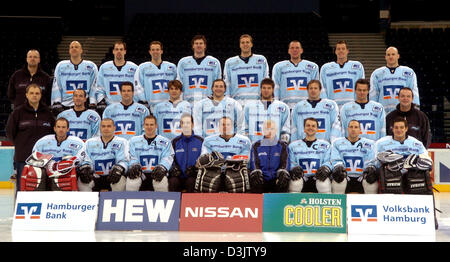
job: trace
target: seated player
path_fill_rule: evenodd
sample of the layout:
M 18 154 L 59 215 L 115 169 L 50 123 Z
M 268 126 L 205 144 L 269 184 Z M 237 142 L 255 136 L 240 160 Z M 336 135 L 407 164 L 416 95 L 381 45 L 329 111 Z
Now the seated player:
M 264 138 L 256 142 L 252 146 L 250 161 L 250 168 L 251 172 L 249 176 L 251 191 L 253 193 L 282 192 L 287 192 L 290 178 L 289 170 L 288 145 L 285 141 L 277 139 L 277 125 L 275 121 L 267 120 L 263 124 L 263 128 Z

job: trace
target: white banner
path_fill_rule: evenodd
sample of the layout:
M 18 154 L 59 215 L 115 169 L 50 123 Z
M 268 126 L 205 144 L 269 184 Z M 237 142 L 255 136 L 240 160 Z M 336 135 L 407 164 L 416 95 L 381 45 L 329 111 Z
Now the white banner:
M 431 195 L 408 195 L 386 194 L 347 194 L 347 206 L 348 234 L 374 234 L 405 235 L 426 235 L 435 234 L 435 227 L 433 199 Z
M 12 230 L 64 230 L 87 231 L 91 231 L 95 230 L 95 226 L 98 210 L 98 192 L 75 192 L 53 191 L 23 192 L 18 191 L 17 196 L 15 210 L 13 220 Z

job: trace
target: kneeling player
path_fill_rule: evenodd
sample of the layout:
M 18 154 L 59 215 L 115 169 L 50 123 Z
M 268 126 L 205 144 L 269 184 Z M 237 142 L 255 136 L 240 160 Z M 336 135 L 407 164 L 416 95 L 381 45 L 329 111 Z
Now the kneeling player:
M 145 134 L 133 137 L 129 140 L 130 150 L 130 156 L 129 171 L 127 175 L 126 191 L 158 191 L 165 192 L 169 191 L 168 176 L 168 171 L 172 165 L 174 152 L 171 146 L 170 140 L 160 135 L 156 135 L 156 131 L 158 127 L 156 118 L 152 115 L 144 117 L 144 125 L 143 127 Z
M 313 118 L 307 118 L 304 122 L 304 130 L 306 137 L 301 140 L 296 140 L 289 145 L 289 155 L 291 180 L 289 184 L 289 192 L 300 192 L 331 193 L 331 182 L 330 178 L 331 174 L 331 166 L 329 162 L 330 159 L 331 149 L 330 143 L 324 140 L 315 138 L 318 127 L 318 121 Z
M 357 120 L 351 120 L 348 125 L 347 130 L 348 136 L 344 138 L 339 138 L 333 142 L 331 153 L 331 162 L 333 167 L 332 174 L 332 193 L 341 194 L 352 192 L 371 194 L 376 194 L 378 189 L 378 175 L 374 166 L 369 163 L 374 157 L 374 141 L 360 136 L 361 129 L 360 124 Z
M 277 139 L 277 125 L 275 121 L 267 120 L 263 124 L 263 130 L 264 138 L 254 143 L 252 147 L 250 159 L 250 167 L 251 171 L 249 176 L 251 192 L 255 193 L 280 192 L 287 192 L 290 179 L 289 169 L 288 152 L 288 144 L 285 142 Z
M 114 121 L 108 118 L 106 118 L 101 121 L 100 126 L 101 136 L 91 138 L 86 141 L 86 157 L 78 171 L 79 178 L 78 181 L 79 190 L 82 191 L 97 191 L 96 192 L 105 190 L 110 191 L 125 191 L 125 176 L 128 166 L 129 156 L 128 141 L 125 139 L 114 135 L 115 128 Z

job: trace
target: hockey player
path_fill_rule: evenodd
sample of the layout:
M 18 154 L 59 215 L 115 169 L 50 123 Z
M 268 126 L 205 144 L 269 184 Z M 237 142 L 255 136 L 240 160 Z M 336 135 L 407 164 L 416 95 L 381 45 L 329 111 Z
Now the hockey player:
M 305 118 L 314 117 L 318 122 L 317 138 L 326 140 L 332 143 L 336 139 L 342 136 L 339 118 L 339 113 L 337 103 L 329 99 L 321 99 L 320 94 L 322 87 L 320 81 L 316 80 L 312 80 L 307 84 L 308 99 L 299 102 L 294 108 L 291 115 L 292 121 L 291 141 L 302 139 L 305 137 L 303 126 Z
M 304 139 L 295 141 L 289 144 L 289 155 L 291 180 L 289 184 L 289 192 L 308 192 L 331 193 L 331 171 L 332 171 L 330 162 L 331 146 L 329 142 L 315 137 L 318 130 L 319 122 L 313 118 L 307 118 L 304 122 L 304 131 L 306 135 Z
M 414 103 L 418 106 L 420 105 L 419 92 L 417 84 L 417 78 L 415 72 L 410 68 L 406 66 L 400 66 L 398 61 L 400 56 L 396 47 L 387 47 L 385 55 L 386 65 L 375 70 L 372 74 L 370 78 L 371 89 L 370 92 L 370 100 L 377 101 L 383 105 L 387 114 L 394 110 L 398 102 L 398 94 L 400 89 L 404 87 L 408 87 L 413 91 Z
M 289 167 L 288 144 L 284 141 L 277 139 L 278 130 L 276 122 L 270 119 L 264 121 L 263 126 L 263 131 L 264 135 L 262 139 L 254 143 L 252 146 L 250 158 L 250 168 L 251 172 L 249 175 L 250 187 L 252 193 L 283 192 L 287 192 L 290 180 Z
M 224 65 L 224 75 L 223 77 L 228 87 L 226 94 L 240 103 L 244 106 L 245 102 L 249 100 L 258 100 L 260 96 L 260 82 L 265 78 L 269 77 L 269 67 L 266 58 L 262 55 L 254 54 L 252 53 L 253 41 L 252 36 L 245 34 L 240 36 L 239 42 L 241 51 L 240 55 L 232 57 L 227 59 Z
M 177 70 L 176 65 L 170 62 L 162 60 L 163 46 L 161 42 L 157 41 L 152 41 L 149 46 L 149 53 L 151 57 L 151 60 L 140 64 L 135 75 L 135 80 L 136 90 L 135 94 L 138 98 L 138 100 L 147 102 L 150 108 L 151 112 L 153 112 L 154 107 L 159 103 L 163 102 L 169 99 L 168 86 L 169 81 L 176 79 L 177 75 Z
M 263 138 L 262 126 L 263 122 L 269 119 L 273 120 L 280 128 L 277 128 L 276 138 L 284 141 L 288 143 L 290 138 L 290 109 L 285 103 L 274 99 L 274 81 L 269 78 L 261 80 L 261 99 L 257 100 L 247 101 L 244 108 L 244 121 L 242 134 L 243 134 L 250 138 L 251 142 L 253 143 Z
M 82 89 L 75 89 L 73 96 L 74 108 L 66 110 L 62 112 L 58 115 L 58 119 L 62 117 L 67 119 L 70 123 L 70 127 L 69 134 L 73 136 L 77 136 L 84 141 L 94 136 L 100 136 L 100 130 L 99 130 L 101 118 L 97 112 L 93 110 L 86 109 L 86 99 L 87 101 L 86 92 Z
M 177 79 L 182 82 L 184 90 L 183 89 L 184 99 L 192 104 L 195 102 L 207 97 L 207 96 L 211 95 L 211 89 L 213 80 L 222 78 L 222 72 L 219 60 L 205 53 L 207 45 L 206 38 L 202 35 L 197 35 L 192 38 L 191 44 L 193 52 L 193 55 L 184 57 L 177 63 Z
M 360 135 L 361 130 L 359 120 L 349 120 L 347 127 L 347 136 L 339 138 L 333 142 L 331 152 L 332 176 L 332 193 L 341 194 L 352 192 L 371 194 L 376 194 L 378 190 L 377 175 L 375 171 L 372 167 L 369 167 L 374 157 L 375 141 L 366 138 Z
M 243 115 L 242 106 L 235 100 L 225 95 L 227 88 L 225 81 L 221 79 L 215 79 L 212 85 L 212 96 L 205 98 L 200 101 L 195 103 L 192 110 L 194 119 L 194 133 L 205 138 L 212 135 L 216 135 L 220 133 L 218 126 L 218 123 L 221 118 L 225 116 L 230 118 L 233 123 L 233 133 L 238 133 L 242 129 Z
M 272 71 L 272 78 L 275 83 L 275 87 L 274 96 L 276 100 L 280 100 L 288 105 L 290 109 L 293 109 L 296 104 L 302 100 L 307 99 L 307 83 L 314 79 L 319 81 L 319 66 L 315 63 L 301 58 L 303 51 L 301 43 L 296 40 L 292 40 L 289 45 L 288 52 L 290 56 L 290 60 L 281 61 L 275 64 Z M 325 88 L 321 90 L 321 98 L 326 98 Z
M 79 178 L 78 181 L 78 187 L 80 191 L 93 191 L 97 192 L 102 190 L 123 191 L 125 190 L 126 179 L 125 175 L 128 168 L 129 156 L 129 148 L 128 141 L 125 139 L 114 135 L 115 128 L 114 121 L 109 118 L 104 118 L 101 122 L 100 126 L 101 136 L 91 138 L 86 141 L 86 156 L 78 171 Z
M 338 41 L 335 46 L 336 62 L 330 62 L 323 65 L 320 70 L 320 80 L 326 93 L 326 97 L 331 100 L 335 101 L 340 108 L 346 103 L 355 100 L 354 90 L 355 84 L 358 79 L 365 78 L 365 73 L 363 65 L 358 61 L 348 60 L 349 50 L 346 41 Z
M 115 103 L 119 103 L 121 100 L 120 92 L 119 88 L 122 82 L 133 82 L 134 80 L 136 71 L 138 66 L 133 62 L 125 60 L 125 56 L 127 52 L 127 47 L 125 42 L 117 41 L 114 45 L 112 52 L 114 56 L 114 60 L 106 62 L 100 66 L 98 76 L 96 98 L 97 102 L 97 109 L 100 115 L 108 104 Z M 134 101 L 138 101 L 136 97 Z
M 134 87 L 132 82 L 123 82 L 120 86 L 121 98 L 122 96 L 121 103 L 114 103 L 108 106 L 103 113 L 103 119 L 108 118 L 112 118 L 116 126 L 115 135 L 125 138 L 128 140 L 133 136 L 142 134 L 142 128 L 145 117 L 150 114 L 148 108 L 141 104 L 133 101 L 134 93 Z
M 145 191 L 149 190 L 166 192 L 169 190 L 168 181 L 168 171 L 172 165 L 174 152 L 169 139 L 156 134 L 157 127 L 157 123 L 156 119 L 153 115 L 145 116 L 144 123 L 144 134 L 131 138 L 129 142 L 130 152 L 129 172 L 127 174 L 127 178 L 126 191 Z
M 181 134 L 180 122 L 180 118 L 183 113 L 191 114 L 192 108 L 191 104 L 187 101 L 183 101 L 181 97 L 182 91 L 182 83 L 178 80 L 171 80 L 168 84 L 169 96 L 170 94 L 169 100 L 159 103 L 154 107 L 153 114 L 156 118 L 158 127 L 157 132 L 158 135 L 161 135 L 171 140 Z
M 343 136 L 348 136 L 347 128 L 351 120 L 358 120 L 361 126 L 361 136 L 375 141 L 386 135 L 385 112 L 383 107 L 380 103 L 373 101 L 369 101 L 368 95 L 370 88 L 370 82 L 365 79 L 359 79 L 356 81 L 355 88 L 356 100 L 345 104 L 342 107 L 340 113 Z
M 98 71 L 96 64 L 91 61 L 82 59 L 83 50 L 81 44 L 77 41 L 72 41 L 69 49 L 70 59 L 59 62 L 55 68 L 54 75 L 51 98 L 51 105 L 53 113 L 56 115 L 74 105 L 72 97 L 74 90 L 81 88 L 85 90 L 91 106 L 96 105 L 97 103 L 95 96 Z
M 199 136 L 193 134 L 193 117 L 189 114 L 182 114 L 180 123 L 182 131 L 182 134 L 172 140 L 172 147 L 175 153 L 173 163 L 171 168 L 169 171 L 169 191 L 175 191 L 180 192 L 184 190 L 189 193 L 194 192 L 196 178 L 197 176 L 198 170 L 195 166 L 197 160 L 200 155 L 203 141 L 204 139 Z

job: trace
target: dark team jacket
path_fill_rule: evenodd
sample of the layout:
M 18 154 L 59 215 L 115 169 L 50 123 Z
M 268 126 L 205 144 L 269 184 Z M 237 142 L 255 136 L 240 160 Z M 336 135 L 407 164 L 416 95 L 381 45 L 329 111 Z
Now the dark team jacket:
M 39 65 L 37 72 L 32 77 L 31 75 L 26 64 L 24 67 L 16 71 L 11 77 L 9 81 L 8 90 L 8 97 L 12 104 L 16 107 L 25 103 L 26 99 L 25 95 L 26 89 L 29 84 L 34 83 L 38 84 L 41 88 L 42 92 L 42 97 L 41 99 L 45 104 L 50 105 L 51 94 L 52 84 L 52 78 L 45 72 L 44 72 Z
M 32 152 L 32 149 L 37 140 L 46 135 L 54 133 L 53 131 L 53 127 L 55 123 L 55 118 L 47 105 L 40 103 L 38 108 L 36 111 L 27 103 L 24 104 L 17 107 L 8 118 L 6 129 L 6 133 L 8 140 L 14 144 L 15 148 L 14 161 L 24 162 Z
M 187 176 L 185 172 L 187 168 L 195 165 L 197 159 L 200 155 L 203 141 L 203 138 L 194 134 L 188 137 L 182 134 L 176 137 L 172 141 L 172 146 L 174 150 L 175 154 L 174 161 L 173 165 L 178 165 L 182 172 L 181 178 L 186 178 Z
M 268 181 L 272 180 L 276 178 L 276 172 L 280 169 L 284 169 L 289 170 L 288 144 L 283 141 L 279 141 L 273 145 L 262 145 L 262 139 L 253 144 L 250 157 L 250 170 L 260 169 L 263 173 L 264 180 Z
M 386 129 L 387 135 L 393 135 L 393 122 L 397 117 L 401 117 L 407 120 L 408 124 L 408 128 L 407 135 L 413 136 L 417 139 L 422 142 L 427 149 L 431 143 L 431 133 L 429 120 L 425 113 L 417 109 L 415 104 L 412 104 L 410 111 L 404 112 L 400 111 L 400 104 L 398 104 L 395 110 L 389 113 L 386 117 Z

